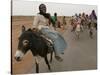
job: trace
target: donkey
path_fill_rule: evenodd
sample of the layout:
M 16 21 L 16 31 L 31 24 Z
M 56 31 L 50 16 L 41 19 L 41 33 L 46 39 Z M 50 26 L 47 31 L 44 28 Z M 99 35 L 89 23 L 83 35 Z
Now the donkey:
M 51 70 L 50 64 L 49 64 L 47 56 L 48 53 L 51 53 L 51 57 L 50 62 L 52 62 L 52 57 L 54 49 L 53 44 L 47 40 L 43 37 L 42 38 L 43 35 L 38 31 L 34 31 L 31 29 L 25 30 L 25 27 L 24 30 L 20 36 L 19 39 L 18 46 L 18 50 L 16 52 L 15 57 L 16 61 L 21 61 L 23 57 L 27 52 L 29 50 L 31 50 L 32 53 L 35 58 L 36 69 L 36 73 L 39 73 L 39 67 L 38 56 L 40 56 L 44 58 L 45 62 L 47 65 L 49 70 Z

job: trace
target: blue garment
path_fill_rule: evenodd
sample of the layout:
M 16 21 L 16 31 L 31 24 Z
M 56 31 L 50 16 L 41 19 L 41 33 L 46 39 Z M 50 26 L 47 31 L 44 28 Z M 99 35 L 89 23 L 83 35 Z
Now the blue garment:
M 56 31 L 52 31 L 51 29 L 47 28 L 43 28 L 41 29 L 42 33 L 43 33 L 47 36 L 53 41 L 54 45 L 55 52 L 56 51 L 59 53 L 64 53 L 65 47 L 66 49 L 67 44 L 63 37 Z

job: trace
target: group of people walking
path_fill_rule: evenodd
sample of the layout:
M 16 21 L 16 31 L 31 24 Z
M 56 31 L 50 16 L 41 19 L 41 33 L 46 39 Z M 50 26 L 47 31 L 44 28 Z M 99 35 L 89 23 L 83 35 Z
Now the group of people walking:
M 94 27 L 97 31 L 97 17 L 95 11 L 96 10 L 92 10 L 91 14 L 90 15 L 83 13 L 82 14 L 80 13 L 78 14 L 80 15 L 76 14 L 75 15 L 71 17 L 71 21 L 72 29 L 71 31 L 75 31 L 77 34 L 79 38 L 79 32 L 85 30 L 83 29 L 88 29 L 89 30 L 89 34 L 92 39 L 93 35 L 93 29 Z

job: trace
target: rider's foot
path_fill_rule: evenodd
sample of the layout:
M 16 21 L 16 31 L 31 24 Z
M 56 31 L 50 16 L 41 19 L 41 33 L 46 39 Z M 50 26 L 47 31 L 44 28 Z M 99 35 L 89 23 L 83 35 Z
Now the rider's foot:
M 57 56 L 54 57 L 59 61 L 62 62 L 63 60 L 61 57 Z

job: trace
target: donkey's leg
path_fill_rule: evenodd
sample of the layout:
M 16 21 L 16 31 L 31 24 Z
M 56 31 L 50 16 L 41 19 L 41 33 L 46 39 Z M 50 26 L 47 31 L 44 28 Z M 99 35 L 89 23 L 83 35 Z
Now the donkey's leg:
M 49 54 L 51 55 L 50 58 L 50 64 L 52 62 L 53 52 L 53 51 Z
M 36 73 L 39 73 L 39 65 L 36 61 Z
M 47 54 L 44 59 L 45 59 L 46 64 L 48 65 L 48 69 L 51 70 L 50 65 L 47 58 Z
M 36 56 L 35 60 L 36 68 L 36 73 L 39 73 L 39 62 Z

